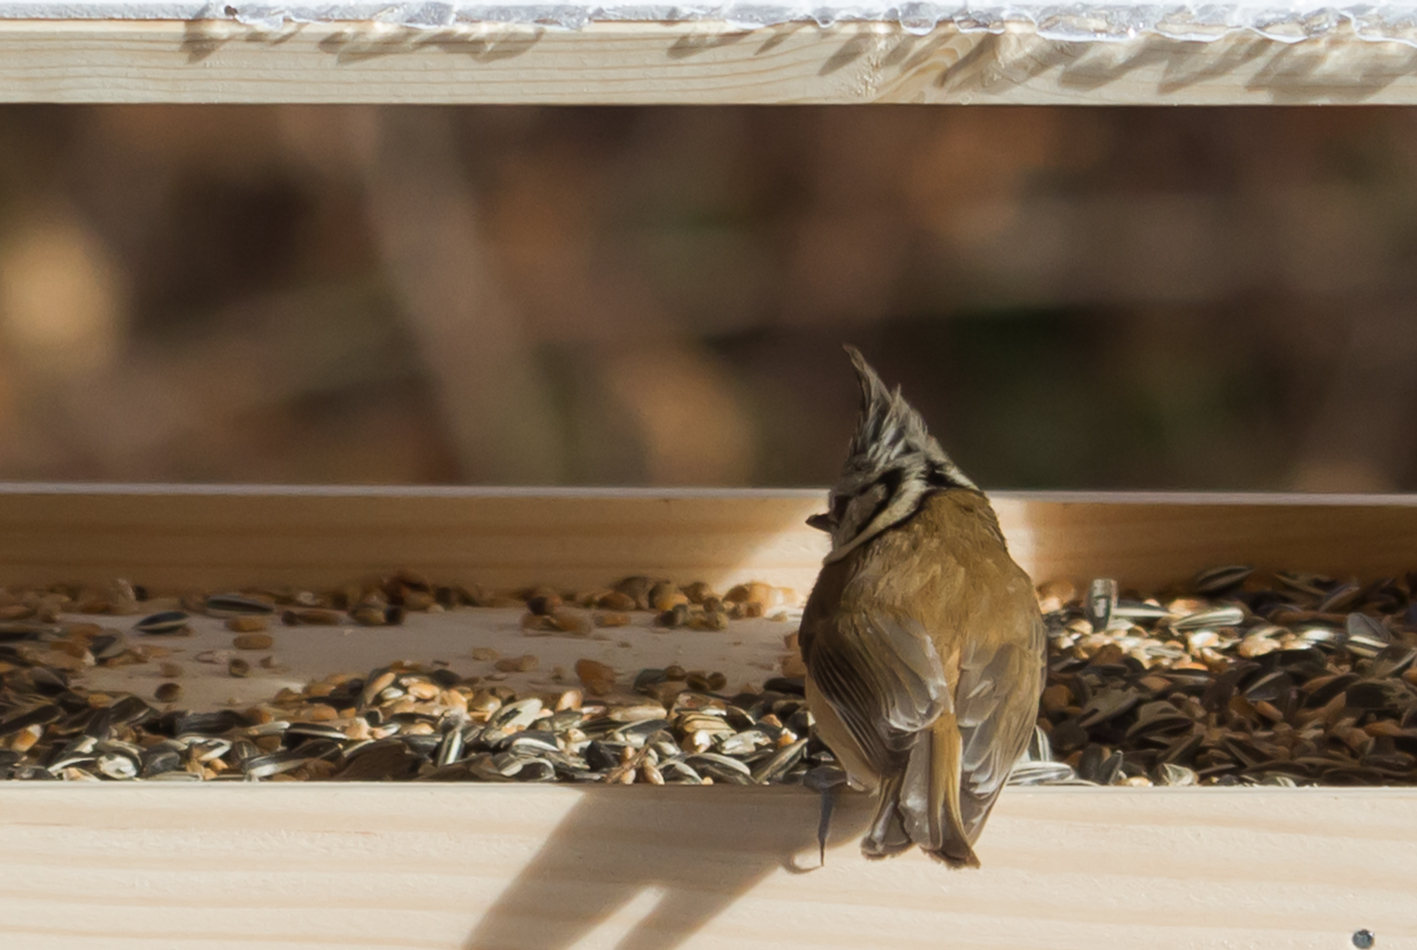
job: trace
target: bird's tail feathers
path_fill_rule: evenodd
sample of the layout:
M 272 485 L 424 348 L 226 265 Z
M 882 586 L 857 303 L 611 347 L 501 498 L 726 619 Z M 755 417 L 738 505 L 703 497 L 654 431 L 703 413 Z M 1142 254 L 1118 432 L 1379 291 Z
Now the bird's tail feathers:
M 884 780 L 881 785 L 876 813 L 861 844 L 862 854 L 869 859 L 879 859 L 895 855 L 909 849 L 914 844 L 904 826 L 898 804 L 903 776 L 898 773 Z
M 903 772 L 883 783 L 878 811 L 862 847 L 867 857 L 883 857 L 908 849 L 912 843 L 936 859 L 952 867 L 979 867 L 979 861 L 973 851 L 961 818 L 959 761 L 961 753 L 961 739 L 953 714 L 948 712 L 941 715 L 930 730 L 919 735 Z

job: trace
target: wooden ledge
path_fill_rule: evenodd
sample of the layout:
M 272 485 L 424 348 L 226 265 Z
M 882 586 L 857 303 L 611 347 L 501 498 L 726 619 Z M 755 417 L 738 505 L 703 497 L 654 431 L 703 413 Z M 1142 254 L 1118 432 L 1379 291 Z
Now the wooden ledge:
M 487 24 L 432 30 L 371 23 L 291 24 L 272 32 L 230 21 L 0 20 L 0 102 L 689 104 L 806 103 L 1211 104 L 1416 103 L 1417 49 L 1402 43 L 1362 40 L 1344 26 L 1317 38 L 1289 44 L 1238 31 L 1207 44 L 1143 35 L 1125 41 L 1078 43 L 1046 39 L 1024 25 L 997 34 L 963 32 L 947 23 L 922 37 L 889 23 L 849 23 L 825 28 L 801 22 L 745 31 L 719 23 L 594 23 L 581 30 Z
M 408 565 L 447 582 L 507 586 L 545 583 L 590 588 L 632 573 L 655 573 L 682 582 L 702 580 L 721 588 L 755 578 L 807 591 L 826 551 L 826 537 L 803 523 L 823 506 L 825 491 L 763 491 L 229 488 L 142 486 L 38 486 L 0 485 L 0 584 L 107 583 L 120 576 L 159 590 L 213 589 L 258 584 L 334 585 Z M 1400 574 L 1417 567 L 1417 498 L 1407 496 L 1356 497 L 1052 492 L 994 494 L 995 506 L 1015 557 L 1034 578 L 1113 576 L 1126 585 L 1149 587 L 1175 582 L 1216 563 L 1253 563 L 1262 570 L 1291 569 L 1367 578 Z
M 453 950 L 568 950 L 572 947 L 975 948 L 1339 949 L 1365 928 L 1383 950 L 1417 945 L 1417 789 L 1008 789 L 979 846 L 983 870 L 953 873 L 918 855 L 867 863 L 854 848 L 871 803 L 848 795 L 838 810 L 826 868 L 815 868 L 816 798 L 802 789 L 391 784 L 0 783 L 0 946 L 68 950 L 175 946 Z M 282 580 L 315 584 L 407 563 L 443 577 L 512 584 L 541 580 L 577 585 L 643 569 L 713 582 L 753 575 L 806 589 L 822 554 L 822 538 L 800 520 L 821 505 L 821 492 L 600 492 L 172 489 L 132 486 L 111 490 L 0 487 L 0 583 L 129 576 L 150 584 L 200 587 Z M 1001 495 L 995 502 L 1020 559 L 1037 575 L 1110 573 L 1140 585 L 1232 556 L 1270 566 L 1376 574 L 1408 567 L 1417 545 L 1417 506 L 1411 498 L 1356 499 Z
M 456 950 L 560 950 L 575 947 L 988 948 L 1346 948 L 1357 929 L 1371 930 L 1383 950 L 1417 945 L 1417 791 L 1372 789 L 1008 789 L 980 843 L 981 871 L 950 872 L 915 853 L 885 862 L 865 862 L 850 840 L 867 820 L 869 803 L 852 794 L 842 802 L 825 868 L 816 869 L 816 797 L 800 789 L 375 785 L 56 786 L 15 784 L 0 790 L 0 944 L 29 948 L 180 946 Z

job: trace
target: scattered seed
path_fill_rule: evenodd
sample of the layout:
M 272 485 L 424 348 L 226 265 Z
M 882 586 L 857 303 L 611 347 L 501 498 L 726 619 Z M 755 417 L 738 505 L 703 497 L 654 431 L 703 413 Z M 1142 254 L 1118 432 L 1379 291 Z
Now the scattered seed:
M 562 632 L 578 635 L 587 635 L 591 632 L 592 626 L 590 617 L 582 611 L 560 608 L 556 608 L 549 618 L 556 628 Z
M 270 648 L 274 641 L 270 634 L 262 633 L 250 633 L 236 636 L 233 640 L 233 645 L 238 649 L 252 651 L 265 650 Z
M 188 627 L 189 615 L 182 611 L 163 611 L 143 618 L 134 625 L 134 630 L 138 632 L 155 635 L 170 635 L 190 632 Z
M 577 661 L 575 668 L 576 675 L 589 693 L 596 696 L 604 696 L 614 691 L 616 683 L 616 674 L 613 668 L 601 662 L 588 658 L 584 658 Z
M 530 672 L 537 668 L 539 661 L 536 656 L 528 654 L 523 656 L 500 659 L 495 662 L 494 667 L 500 672 Z
M 561 606 L 562 600 L 558 593 L 551 589 L 543 587 L 535 589 L 529 593 L 526 599 L 527 608 L 533 614 L 543 616 L 550 616 Z
M 212 617 L 223 618 L 231 618 L 239 616 L 269 616 L 275 612 L 274 606 L 267 601 L 238 594 L 221 594 L 208 597 L 204 603 L 205 612 Z
M 674 585 L 665 580 L 653 586 L 648 595 L 649 606 L 653 609 L 660 612 L 669 611 L 681 605 L 686 606 L 690 603 L 688 596 L 682 592 Z
M 650 610 L 650 593 L 656 583 L 649 578 L 642 575 L 627 577 L 614 586 L 614 590 L 625 598 L 620 603 L 628 602 L 629 606 L 618 606 L 614 604 L 602 602 L 601 606 L 611 609 L 624 610 Z
M 339 612 L 334 610 L 317 608 L 307 608 L 303 609 L 288 609 L 282 612 L 281 617 L 282 623 L 288 626 L 311 625 L 329 626 L 338 625 L 341 621 L 341 616 Z
M 621 613 L 639 609 L 635 598 L 621 591 L 609 591 L 595 601 L 595 606 L 615 613 Z
M 138 696 L 82 690 L 70 676 L 89 665 L 156 660 L 171 652 L 149 643 L 126 645 L 119 631 L 62 616 L 79 605 L 119 613 L 136 609 L 120 585 L 86 592 L 0 592 L 0 612 L 23 602 L 25 611 L 0 617 L 0 777 L 189 781 L 241 778 L 274 781 L 411 779 L 696 784 L 801 783 L 808 770 L 833 766 L 824 748 L 811 741 L 795 635 L 788 634 L 776 664 L 784 675 L 729 696 L 723 673 L 672 667 L 617 676 L 610 665 L 584 657 L 574 669 L 582 688 L 519 695 L 506 684 L 507 674 L 537 669 L 534 655 L 505 658 L 482 646 L 470 654 L 498 671 L 464 681 L 444 664 L 394 663 L 377 671 L 330 675 L 242 711 L 195 713 L 161 708 L 182 696 L 175 681 L 159 685 L 153 707 Z M 1084 585 L 1052 580 L 1038 588 L 1051 650 L 1034 747 L 1012 781 L 1149 785 L 1417 784 L 1417 614 L 1411 586 L 1417 575 L 1366 583 L 1290 572 L 1270 580 L 1238 566 L 1216 570 L 1153 597 L 1103 579 Z M 137 633 L 182 630 L 191 609 L 220 614 L 235 624 L 266 622 L 279 602 L 284 622 L 306 611 L 326 622 L 350 620 L 380 625 L 401 622 L 405 610 L 528 605 L 546 633 L 583 635 L 593 624 L 628 622 L 630 609 L 655 609 L 657 618 L 697 631 L 723 629 L 732 617 L 789 616 L 797 595 L 766 584 L 740 584 L 720 599 L 707 587 L 632 576 L 611 590 L 584 590 L 572 596 L 543 588 L 520 592 L 535 603 L 480 589 L 437 587 L 410 571 L 379 582 L 332 592 L 269 591 L 182 599 L 189 611 L 162 611 L 137 622 Z M 249 675 L 251 665 L 232 650 L 209 650 L 193 659 L 226 665 L 232 676 Z M 169 680 L 183 673 L 178 663 L 161 663 L 157 670 Z M 548 680 L 563 685 L 566 673 L 556 668 Z
M 388 622 L 386 611 L 389 608 L 372 605 L 360 605 L 350 610 L 349 615 L 355 622 L 363 626 L 385 626 Z

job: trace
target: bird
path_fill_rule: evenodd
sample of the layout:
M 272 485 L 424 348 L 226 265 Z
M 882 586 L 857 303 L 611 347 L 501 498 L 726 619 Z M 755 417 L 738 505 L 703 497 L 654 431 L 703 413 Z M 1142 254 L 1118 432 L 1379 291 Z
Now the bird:
M 877 808 L 860 845 L 863 855 L 875 860 L 917 847 L 950 868 L 979 867 L 974 846 L 1015 762 L 1028 746 L 1037 719 L 1046 650 L 1045 633 L 1032 581 L 1011 557 L 990 501 L 947 455 L 898 388 L 891 392 L 855 347 L 846 347 L 861 389 L 860 415 L 839 480 L 828 494 L 829 511 L 806 519 L 809 525 L 829 533 L 831 546 L 804 608 L 798 639 L 806 671 L 804 693 L 818 733 L 853 787 L 877 794 Z M 821 835 L 824 848 L 830 795 L 824 792 Z

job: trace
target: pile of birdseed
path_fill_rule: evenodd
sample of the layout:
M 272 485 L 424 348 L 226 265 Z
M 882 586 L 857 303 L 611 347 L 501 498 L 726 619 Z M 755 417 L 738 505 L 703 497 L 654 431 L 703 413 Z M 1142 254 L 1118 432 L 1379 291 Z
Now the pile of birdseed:
M 168 658 L 196 618 L 220 618 L 232 635 L 232 650 L 206 652 L 235 680 L 270 668 L 281 626 L 399 626 L 425 613 L 517 607 L 523 636 L 589 639 L 613 628 L 648 622 L 658 630 L 721 631 L 750 618 L 800 617 L 799 594 L 758 582 L 718 592 L 635 576 L 602 590 L 570 592 L 543 587 L 494 592 L 442 584 L 405 570 L 376 582 L 329 591 L 261 590 L 159 599 L 123 581 L 101 589 L 0 590 L 0 775 L 15 779 L 187 781 L 376 780 L 800 784 L 811 769 L 833 765 L 831 753 L 813 737 L 794 632 L 785 636 L 774 677 L 732 690 L 724 672 L 668 666 L 625 674 L 587 655 L 534 688 L 508 685 L 507 677 L 537 667 L 537 656 L 472 655 L 493 665 L 484 675 L 461 675 L 444 663 L 395 662 L 362 673 L 339 673 L 284 687 L 264 701 L 212 710 L 183 708 L 180 668 Z M 1412 784 L 1417 778 L 1417 620 L 1409 576 L 1365 584 L 1283 572 L 1263 579 L 1246 567 L 1224 567 L 1150 597 L 1098 579 L 1085 588 L 1055 580 L 1038 588 L 1050 642 L 1049 673 L 1034 744 L 1013 775 L 1015 783 L 1180 784 Z M 85 687 L 84 671 L 156 663 L 165 680 L 150 696 Z
M 1417 611 L 1411 592 L 1417 573 L 1366 583 L 1284 571 L 1259 579 L 1247 565 L 1209 569 L 1176 590 L 1145 598 L 1133 591 L 1119 595 L 1114 581 L 1095 580 L 1084 597 L 1070 582 L 1046 583 L 1038 590 L 1050 641 L 1048 684 L 1042 697 L 1039 724 L 1054 752 L 1084 780 L 1102 784 L 1238 784 L 1401 785 L 1417 783 Z

